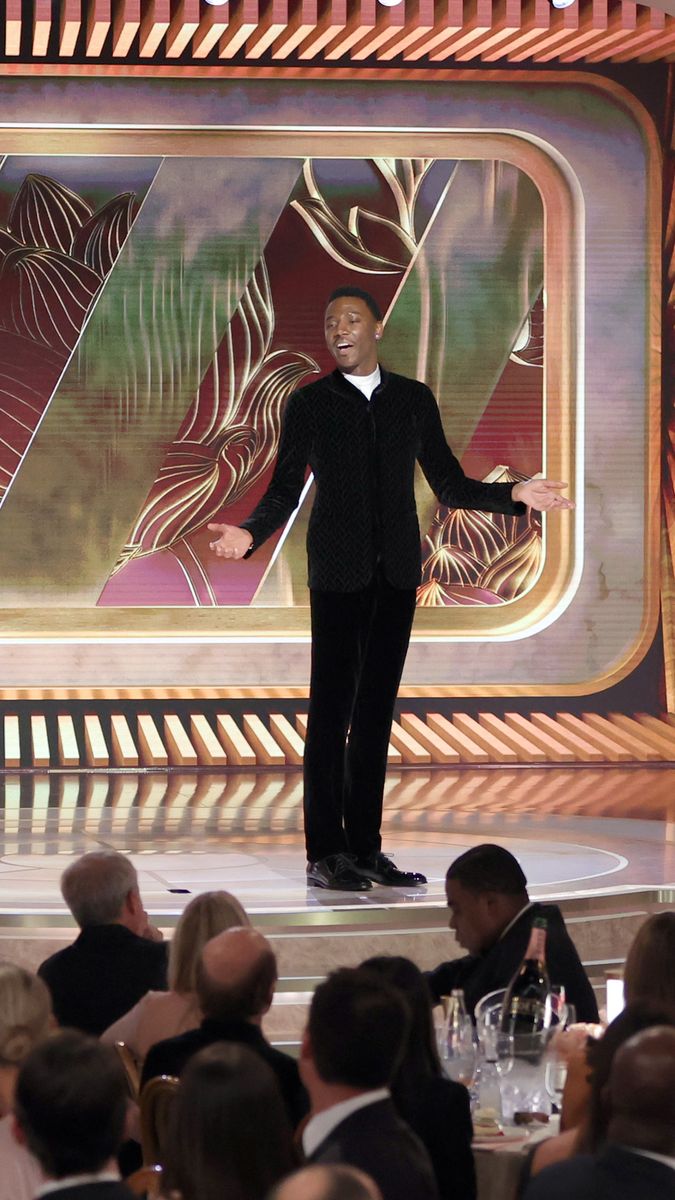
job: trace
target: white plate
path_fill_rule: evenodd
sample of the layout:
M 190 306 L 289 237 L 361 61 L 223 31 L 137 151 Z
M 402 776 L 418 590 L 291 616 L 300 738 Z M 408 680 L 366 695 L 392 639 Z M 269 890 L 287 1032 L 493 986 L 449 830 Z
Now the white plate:
M 480 1133 L 480 1127 L 476 1127 L 476 1131 L 472 1142 L 473 1146 L 480 1148 L 498 1148 L 508 1143 L 523 1142 L 528 1140 L 530 1132 L 528 1127 L 512 1126 L 502 1126 L 502 1132 L 501 1136 L 482 1137 Z

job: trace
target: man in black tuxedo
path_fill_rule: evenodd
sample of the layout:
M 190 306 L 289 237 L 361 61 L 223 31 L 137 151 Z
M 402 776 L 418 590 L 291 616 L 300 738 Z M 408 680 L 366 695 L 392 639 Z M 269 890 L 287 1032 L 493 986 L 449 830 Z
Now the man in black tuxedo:
M 127 1011 L 149 990 L 167 990 L 167 951 L 160 932 L 151 925 L 140 896 L 135 868 L 127 856 L 113 851 L 95 851 L 83 855 L 64 871 L 61 881 L 62 894 L 81 931 L 74 943 L 52 955 L 39 966 L 38 973 L 50 989 L 55 1016 L 61 1026 L 74 1028 L 98 1036 Z
M 431 1163 L 422 1143 L 396 1112 L 388 1087 L 402 1052 L 410 1018 L 404 997 L 386 981 L 364 968 L 344 969 L 333 972 L 314 992 L 300 1054 L 300 1072 L 311 1100 L 311 1116 L 303 1131 L 303 1148 L 308 1162 L 322 1164 L 343 1163 L 360 1169 L 374 1180 L 386 1200 L 437 1200 L 438 1195 Z
M 634 1036 L 617 1051 L 612 1067 L 606 1100 L 611 1114 L 606 1144 L 595 1156 L 580 1155 L 545 1169 L 530 1182 L 524 1200 L 647 1200 L 672 1200 L 675 1196 L 675 1029 L 655 1026 Z
M 127 1106 L 127 1087 L 123 1071 L 114 1050 L 74 1030 L 67 1030 L 43 1042 L 26 1058 L 19 1073 L 14 1101 L 15 1135 L 36 1157 L 46 1177 L 44 1188 L 38 1190 L 35 1197 L 48 1196 L 54 1200 L 133 1200 L 132 1193 L 120 1181 L 115 1158 L 124 1137 Z
M 248 556 L 289 519 L 299 501 L 309 464 L 317 487 L 308 533 L 312 652 L 309 710 L 304 763 L 304 806 L 309 885 L 343 890 L 366 890 L 375 882 L 391 886 L 414 886 L 427 882 L 419 873 L 400 870 L 382 853 L 380 831 L 388 744 L 395 703 L 409 641 L 421 571 L 421 541 L 415 505 L 414 473 L 417 460 L 441 504 L 518 515 L 528 506 L 545 510 L 573 506 L 558 493 L 564 484 L 540 479 L 512 484 L 488 484 L 467 478 L 445 440 L 436 400 L 426 385 L 386 371 L 377 360 L 383 317 L 374 298 L 358 288 L 344 287 L 332 292 L 325 315 L 325 340 L 338 369 L 294 393 L 286 404 L 274 477 L 259 504 L 241 526 L 209 524 L 220 535 L 210 546 L 219 556 L 236 559 Z
M 179 1076 L 190 1058 L 198 1051 L 216 1042 L 236 1042 L 246 1045 L 270 1066 L 277 1078 L 292 1128 L 296 1127 L 307 1112 L 308 1103 L 295 1060 L 269 1044 L 262 1033 L 261 1023 L 272 1002 L 277 975 L 276 957 L 266 938 L 250 927 L 233 927 L 212 938 L 204 948 L 197 972 L 197 996 L 203 1019 L 199 1028 L 156 1043 L 149 1051 L 143 1067 L 142 1084 L 159 1075 Z
M 546 960 L 551 983 L 564 985 L 567 1000 L 575 1006 L 577 1019 L 583 1022 L 597 1022 L 599 1018 L 594 993 L 557 905 L 530 902 L 525 875 L 515 857 L 499 845 L 481 844 L 460 855 L 449 867 L 446 878 L 446 895 L 451 914 L 450 925 L 460 945 L 470 952 L 467 956 L 441 964 L 427 976 L 434 1002 L 458 987 L 464 990 L 467 1010 L 471 1015 L 478 1001 L 492 991 L 506 988 L 525 956 L 534 919 L 539 916 L 547 919 Z

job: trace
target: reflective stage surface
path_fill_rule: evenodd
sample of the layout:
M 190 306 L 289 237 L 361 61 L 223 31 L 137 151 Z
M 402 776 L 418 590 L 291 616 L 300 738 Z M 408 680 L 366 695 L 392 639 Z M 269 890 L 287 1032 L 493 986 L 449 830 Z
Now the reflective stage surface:
M 434 908 L 444 906 L 443 880 L 449 862 L 468 847 L 482 841 L 499 841 L 519 856 L 535 897 L 577 898 L 606 896 L 675 885 L 675 770 L 668 768 L 497 768 L 390 771 L 387 782 L 383 847 L 401 867 L 423 871 L 430 881 L 425 889 L 398 890 L 375 887 L 371 892 L 352 895 L 306 888 L 302 833 L 302 788 L 300 772 L 249 771 L 213 773 L 7 774 L 0 778 L 3 802 L 0 829 L 0 914 L 4 921 L 41 914 L 60 923 L 65 910 L 57 882 L 68 857 L 104 846 L 131 853 L 139 870 L 143 895 L 149 912 L 172 921 L 193 893 L 216 887 L 233 891 L 252 914 L 305 913 L 329 909 Z

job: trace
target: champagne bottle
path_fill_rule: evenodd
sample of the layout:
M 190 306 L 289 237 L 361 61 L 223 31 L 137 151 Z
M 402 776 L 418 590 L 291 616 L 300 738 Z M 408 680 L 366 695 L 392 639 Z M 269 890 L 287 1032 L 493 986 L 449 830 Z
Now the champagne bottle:
M 524 1052 L 531 1045 L 534 1038 L 551 1024 L 551 987 L 546 964 L 546 946 L 547 920 L 535 917 L 526 954 L 521 965 L 508 986 L 502 1008 L 501 1023 L 502 1030 L 514 1037 L 514 1053 Z

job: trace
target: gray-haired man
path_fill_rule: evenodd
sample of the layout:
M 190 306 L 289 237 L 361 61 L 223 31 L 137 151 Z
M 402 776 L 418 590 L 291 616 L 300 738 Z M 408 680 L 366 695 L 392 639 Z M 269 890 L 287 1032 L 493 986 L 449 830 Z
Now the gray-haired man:
M 86 853 L 68 867 L 61 877 L 62 894 L 81 932 L 73 944 L 55 953 L 42 963 L 38 972 L 50 988 L 55 1015 L 60 1025 L 72 1027 L 97 1036 L 128 1010 L 149 990 L 166 990 L 167 950 L 158 931 L 151 926 L 141 900 L 135 868 L 126 856 L 113 851 Z

